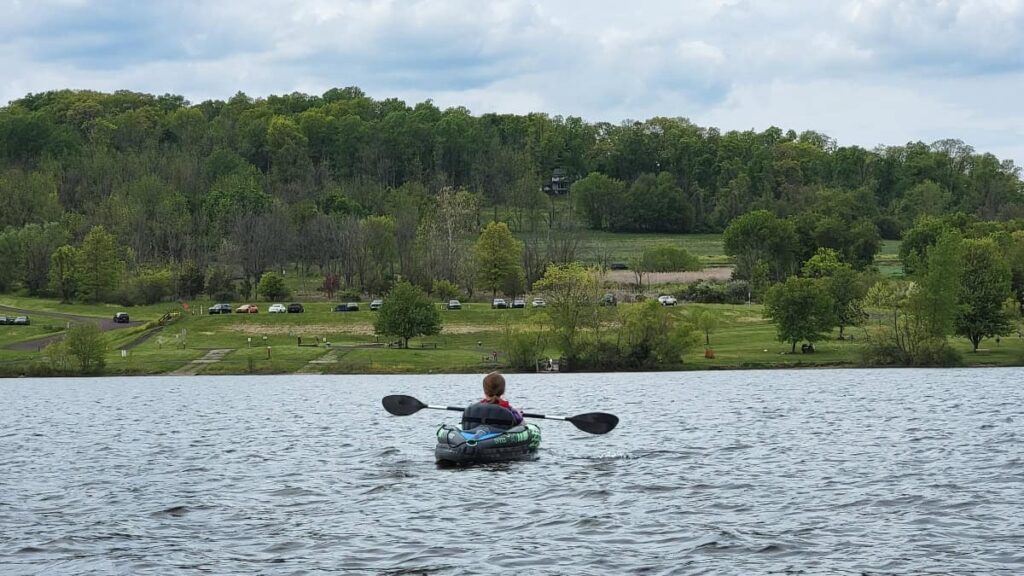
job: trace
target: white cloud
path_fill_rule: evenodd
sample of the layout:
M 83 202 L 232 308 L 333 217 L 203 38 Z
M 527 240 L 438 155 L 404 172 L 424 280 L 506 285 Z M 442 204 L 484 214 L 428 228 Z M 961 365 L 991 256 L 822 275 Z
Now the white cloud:
M 605 121 L 685 115 L 697 122 L 734 130 L 771 125 L 825 131 L 844 144 L 876 145 L 959 136 L 976 147 L 1024 161 L 1024 121 L 1016 100 L 1024 85 L 1024 0 L 845 0 L 841 2 L 726 0 L 541 1 L 537 0 L 270 0 L 255 4 L 238 0 L 134 3 L 75 0 L 0 0 L 0 102 L 28 93 L 65 87 L 181 93 L 191 100 L 228 97 L 240 89 L 255 96 L 299 90 L 318 93 L 332 87 L 358 85 L 376 98 L 395 96 L 414 102 L 432 97 L 440 106 L 465 105 L 475 111 L 541 111 Z

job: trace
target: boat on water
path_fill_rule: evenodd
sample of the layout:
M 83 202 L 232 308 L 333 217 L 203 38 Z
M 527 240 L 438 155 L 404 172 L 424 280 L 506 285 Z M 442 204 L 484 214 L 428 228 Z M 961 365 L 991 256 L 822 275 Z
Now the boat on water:
M 541 431 L 537 425 L 530 423 L 516 423 L 509 411 L 495 404 L 480 403 L 469 406 L 464 412 L 461 426 L 447 425 L 440 426 L 437 431 L 437 445 L 435 449 L 435 458 L 438 464 L 453 465 L 502 462 L 535 458 L 541 441 Z

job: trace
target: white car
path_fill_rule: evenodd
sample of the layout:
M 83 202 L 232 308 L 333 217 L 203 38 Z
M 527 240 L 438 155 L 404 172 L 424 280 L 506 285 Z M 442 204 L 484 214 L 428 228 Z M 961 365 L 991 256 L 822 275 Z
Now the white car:
M 284 305 L 279 303 L 275 303 L 270 306 L 268 310 L 269 313 L 287 313 L 287 309 Z
M 659 303 L 664 306 L 673 306 L 677 304 L 677 300 L 674 296 L 668 295 L 663 295 L 658 298 Z
M 534 298 L 531 303 L 531 307 L 537 308 L 546 307 L 546 302 L 544 299 L 540 298 Z

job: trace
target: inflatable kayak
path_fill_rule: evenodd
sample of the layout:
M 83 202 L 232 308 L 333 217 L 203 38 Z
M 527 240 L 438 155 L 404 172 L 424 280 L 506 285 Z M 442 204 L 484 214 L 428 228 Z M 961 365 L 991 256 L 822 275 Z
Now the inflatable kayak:
M 463 430 L 460 426 L 443 425 L 438 429 L 437 436 L 438 441 L 435 451 L 435 458 L 438 463 L 449 464 L 491 463 L 534 458 L 541 439 L 540 428 L 533 424 L 524 424 L 505 430 L 486 425 L 482 425 L 469 430 Z
M 474 404 L 465 410 L 461 426 L 447 425 L 440 426 L 437 432 L 437 445 L 435 451 L 435 458 L 438 464 L 463 464 L 500 462 L 533 458 L 540 444 L 541 436 L 540 427 L 530 423 L 516 424 L 511 414 L 503 408 L 492 404 Z

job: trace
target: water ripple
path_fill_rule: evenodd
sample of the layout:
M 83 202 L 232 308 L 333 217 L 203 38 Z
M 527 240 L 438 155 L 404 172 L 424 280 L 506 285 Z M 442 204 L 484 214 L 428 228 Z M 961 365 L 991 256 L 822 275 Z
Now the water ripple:
M 0 574 L 384 574 L 393 576 L 489 573 L 568 574 L 1024 574 L 1024 474 L 1020 409 L 1024 402 L 1019 369 L 980 370 L 818 371 L 511 376 L 509 391 L 514 403 L 531 411 L 565 415 L 601 409 L 619 414 L 622 424 L 604 438 L 583 434 L 567 423 L 543 422 L 544 443 L 537 461 L 464 468 L 438 468 L 432 461 L 433 430 L 456 415 L 429 411 L 401 419 L 380 410 L 381 395 L 409 392 L 434 405 L 468 402 L 478 396 L 478 376 L 77 379 L 0 381 Z

